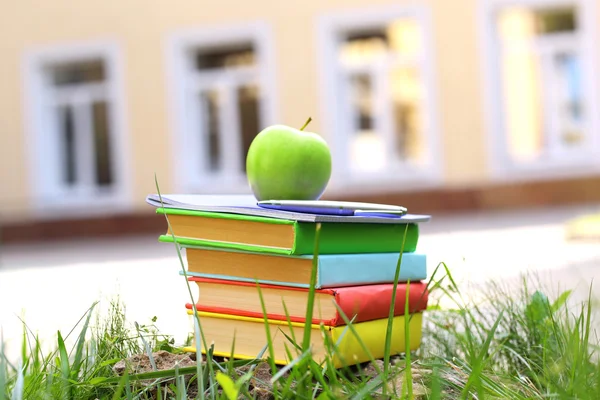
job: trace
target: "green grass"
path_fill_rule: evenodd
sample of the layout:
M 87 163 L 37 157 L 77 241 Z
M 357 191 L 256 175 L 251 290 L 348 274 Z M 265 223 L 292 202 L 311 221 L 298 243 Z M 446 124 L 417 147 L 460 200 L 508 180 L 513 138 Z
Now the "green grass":
M 600 392 L 600 362 L 595 354 L 599 343 L 594 330 L 594 300 L 591 296 L 577 304 L 568 290 L 553 296 L 544 293 L 544 287 L 528 276 L 516 290 L 493 282 L 479 290 L 481 299 L 473 305 L 454 280 L 450 268 L 440 263 L 429 283 L 430 305 L 424 316 L 423 343 L 417 352 L 398 355 L 390 353 L 391 323 L 384 337 L 387 352 L 382 360 L 336 369 L 331 362 L 337 346 L 325 338 L 330 354 L 323 363 L 317 363 L 311 355 L 310 335 L 315 333 L 307 328 L 300 339 L 281 331 L 289 339 L 288 356 L 292 361 L 285 368 L 272 363 L 272 343 L 267 342 L 255 361 L 242 361 L 215 357 L 203 334 L 201 320 L 194 313 L 194 331 L 188 341 L 176 346 L 171 337 L 159 333 L 153 324 L 128 324 L 124 306 L 117 300 L 111 302 L 108 315 L 102 315 L 93 303 L 77 325 L 67 332 L 57 332 L 55 349 L 50 352 L 43 351 L 39 340 L 24 322 L 20 359 L 17 364 L 11 363 L 4 353 L 4 338 L 0 338 L 0 399 L 220 399 L 257 398 L 296 399 L 350 399 L 373 398 L 418 399 L 597 399 Z M 162 350 L 175 354 L 181 353 L 181 346 L 192 344 L 209 349 L 204 357 L 196 356 L 195 365 L 161 370 L 156 367 L 155 352 Z M 148 356 L 151 369 L 140 373 L 131 365 L 121 376 L 112 370 L 116 363 L 139 354 Z M 315 278 L 313 273 L 306 313 L 307 320 L 311 320 Z M 348 325 L 345 334 L 356 335 L 351 318 L 341 315 Z M 70 337 L 77 338 L 71 349 L 64 345 Z M 193 299 L 189 283 L 184 274 L 183 283 Z M 396 286 L 401 266 L 401 255 L 396 272 Z M 175 245 L 184 272 L 180 249 Z M 391 308 L 388 322 L 395 314 Z M 407 323 L 404 328 L 409 342 Z
M 133 370 L 121 377 L 111 370 L 117 362 L 135 354 L 146 354 L 161 350 L 176 354 L 180 351 L 169 336 L 161 335 L 154 326 L 155 317 L 149 325 L 128 325 L 123 305 L 118 301 L 111 302 L 108 315 L 100 315 L 95 303 L 70 332 L 57 332 L 55 351 L 44 353 L 40 342 L 24 323 L 21 360 L 16 366 L 4 357 L 3 341 L 0 342 L 0 399 L 94 399 L 205 398 L 216 399 L 251 398 L 265 392 L 274 398 L 366 398 L 373 397 L 407 399 L 596 399 L 600 389 L 600 362 L 596 356 L 598 340 L 594 333 L 594 302 L 591 296 L 578 304 L 571 297 L 571 291 L 565 291 L 549 299 L 531 277 L 524 279 L 518 291 L 492 282 L 484 288 L 484 300 L 472 305 L 465 299 L 443 263 L 430 283 L 431 308 L 426 314 L 422 347 L 415 353 L 397 356 L 389 354 L 390 364 L 384 368 L 382 361 L 339 369 L 332 368 L 328 361 L 318 365 L 310 356 L 310 347 L 301 338 L 290 339 L 290 355 L 296 359 L 287 367 L 275 366 L 267 362 L 222 360 L 208 354 L 199 378 L 197 366 L 135 374 Z M 439 309 L 436 305 L 439 300 L 453 300 L 455 308 Z M 67 348 L 64 343 L 71 336 L 76 338 L 73 348 Z M 264 356 L 269 354 L 266 342 Z M 330 343 L 333 353 L 336 344 Z
M 594 333 L 594 302 L 591 296 L 578 304 L 571 299 L 572 292 L 565 291 L 549 299 L 531 277 L 524 279 L 518 291 L 492 282 L 484 288 L 484 299 L 473 305 L 465 300 L 445 264 L 440 264 L 430 284 L 431 295 L 430 308 L 426 313 L 422 347 L 415 353 L 397 356 L 388 353 L 389 366 L 380 362 L 338 369 L 333 368 L 328 361 L 318 365 L 311 357 L 309 346 L 300 338 L 290 339 L 290 355 L 296 359 L 288 366 L 282 367 L 264 363 L 216 359 L 209 353 L 198 374 L 198 366 L 118 375 L 111 369 L 117 362 L 135 354 L 150 354 L 159 350 L 180 353 L 170 337 L 159 333 L 152 323 L 147 325 L 128 325 L 123 305 L 118 300 L 111 303 L 108 315 L 100 315 L 94 304 L 70 332 L 57 332 L 55 351 L 44 353 L 40 342 L 25 324 L 22 341 L 21 361 L 16 365 L 7 361 L 0 341 L 0 398 L 13 399 L 129 399 L 164 398 L 183 399 L 188 397 L 218 399 L 249 398 L 268 392 L 274 398 L 366 398 L 385 393 L 385 398 L 414 399 L 596 399 L 600 389 L 600 362 L 596 356 L 598 340 Z M 451 300 L 456 307 L 441 310 L 435 305 L 442 300 Z M 67 348 L 64 343 L 71 336 L 76 338 L 73 348 Z M 344 317 L 350 325 L 347 334 L 352 334 L 352 321 Z M 265 343 L 264 355 L 268 357 L 269 344 Z M 335 344 L 329 343 L 334 353 Z

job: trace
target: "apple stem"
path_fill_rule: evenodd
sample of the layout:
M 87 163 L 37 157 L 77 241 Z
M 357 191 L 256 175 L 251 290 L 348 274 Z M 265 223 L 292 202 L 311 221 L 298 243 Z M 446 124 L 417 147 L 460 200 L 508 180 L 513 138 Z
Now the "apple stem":
M 306 127 L 312 120 L 312 119 L 310 116 L 308 119 L 302 127 L 301 129 L 300 127 L 300 131 L 303 131 Z

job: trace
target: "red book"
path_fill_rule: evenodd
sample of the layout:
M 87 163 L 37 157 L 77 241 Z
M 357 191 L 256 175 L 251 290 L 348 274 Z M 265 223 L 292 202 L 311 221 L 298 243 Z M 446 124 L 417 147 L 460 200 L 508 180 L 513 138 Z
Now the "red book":
M 328 326 L 338 326 L 346 324 L 334 303 L 335 302 L 347 317 L 355 323 L 384 318 L 388 318 L 394 284 L 389 283 L 316 290 L 313 312 L 313 323 L 323 323 Z M 251 317 L 264 318 L 257 285 L 253 283 L 196 277 L 189 277 L 189 282 L 195 282 L 199 288 L 199 295 L 195 298 L 197 311 L 202 311 Z M 304 323 L 305 319 L 309 290 L 305 288 L 259 284 L 268 318 L 276 320 L 286 320 L 286 309 L 290 321 Z M 428 292 L 426 283 L 419 281 L 412 283 L 398 283 L 396 292 L 394 316 L 405 315 L 406 294 L 409 290 L 409 314 L 425 310 L 427 306 Z M 187 303 L 186 307 L 192 310 L 192 303 Z

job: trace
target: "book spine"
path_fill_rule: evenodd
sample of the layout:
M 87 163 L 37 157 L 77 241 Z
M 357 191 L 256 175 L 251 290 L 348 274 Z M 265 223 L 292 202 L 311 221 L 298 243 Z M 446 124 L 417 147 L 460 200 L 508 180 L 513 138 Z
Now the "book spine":
M 321 230 L 319 238 L 319 254 L 353 254 L 399 252 L 402 250 L 407 253 L 416 251 L 419 235 L 419 226 L 415 223 L 402 224 L 338 223 L 323 222 L 321 226 Z M 315 243 L 315 223 L 297 222 L 295 229 L 295 242 L 291 255 L 313 255 Z M 404 249 L 402 247 L 404 240 Z
M 345 326 L 331 328 L 330 335 L 332 343 L 338 343 L 337 350 L 332 361 L 336 368 L 346 365 L 370 361 L 371 356 L 376 359 L 385 357 L 385 336 L 388 323 L 388 319 L 380 319 L 372 321 L 364 322 L 353 325 L 357 335 L 368 349 L 370 354 L 365 351 L 361 343 L 354 334 L 344 333 Z M 393 319 L 390 354 L 397 354 L 418 349 L 422 340 L 422 313 L 417 313 L 404 316 L 397 316 Z
M 404 239 L 404 252 L 408 253 L 416 251 L 419 233 L 419 224 L 369 224 L 322 223 L 319 244 L 318 254 L 359 254 L 397 252 L 401 250 Z M 296 222 L 294 226 L 294 242 L 291 248 L 283 248 L 237 243 L 196 239 L 176 236 L 175 241 L 183 247 L 204 247 L 245 251 L 269 254 L 302 256 L 303 255 L 313 255 L 315 247 L 315 223 Z M 159 242 L 174 243 L 173 238 L 170 233 L 159 235 Z
M 355 323 L 387 318 L 390 310 L 392 293 L 394 288 L 392 284 L 384 284 L 380 285 L 371 285 L 333 289 L 322 291 L 332 296 L 344 315 Z M 426 309 L 428 300 L 427 284 L 420 282 L 415 282 L 410 285 L 401 283 L 397 285 L 393 316 L 405 315 L 406 293 L 409 290 L 409 313 L 421 312 Z M 255 318 L 263 318 L 262 311 L 253 311 L 215 306 L 206 306 L 200 302 L 196 304 L 197 311 L 250 317 Z M 312 323 L 317 324 L 322 322 L 328 326 L 339 326 L 347 324 L 339 310 L 332 319 L 313 318 Z M 288 315 L 268 313 L 267 319 L 284 321 L 289 317 L 291 322 L 305 323 L 305 315 Z M 192 310 L 192 304 L 186 302 L 186 308 Z M 307 290 L 288 287 L 287 290 Z M 235 290 L 233 282 L 231 290 Z
M 381 253 L 379 254 L 352 254 L 326 255 L 319 257 L 318 264 L 316 289 L 324 289 L 375 284 L 393 283 L 399 256 L 399 253 Z M 425 280 L 427 276 L 426 255 L 419 253 L 403 253 L 399 276 L 399 283 L 409 281 L 413 282 Z M 198 277 L 223 280 L 256 283 L 254 279 L 235 276 L 201 273 L 188 271 L 186 275 Z M 284 282 L 258 279 L 258 283 L 270 285 L 303 288 L 308 288 L 310 284 Z M 183 271 L 179 271 L 182 276 Z
M 319 258 L 320 288 L 337 288 L 341 287 L 383 283 L 393 283 L 399 257 L 399 253 L 379 253 L 377 254 L 363 254 L 359 255 L 347 254 L 340 254 L 335 256 Z M 403 253 L 399 276 L 399 282 L 414 281 L 419 281 L 427 279 L 426 255 L 419 253 Z
M 340 307 L 345 316 L 350 320 L 354 319 L 354 323 L 388 318 L 392 302 L 393 284 L 385 284 L 381 285 L 372 285 L 353 287 L 340 288 L 336 290 L 336 301 Z M 428 298 L 427 284 L 423 282 L 411 282 L 410 285 L 403 283 L 397 285 L 393 316 L 405 315 L 406 295 L 408 289 L 409 294 L 409 313 L 421 312 L 427 308 Z M 338 311 L 336 318 L 334 318 L 332 325 L 337 326 L 346 324 L 343 318 Z
M 382 339 L 385 335 L 388 324 L 387 318 L 378 320 L 358 323 L 353 326 L 357 336 L 346 331 L 346 327 L 325 327 L 327 332 L 326 336 L 336 348 L 332 359 L 334 367 L 338 368 L 344 365 L 350 365 L 370 361 L 371 357 L 378 359 L 383 358 L 385 354 L 385 343 Z M 392 327 L 391 354 L 397 354 L 416 349 L 420 346 L 422 338 L 422 313 L 416 313 L 405 316 L 394 317 Z M 224 320 L 221 332 L 207 337 L 208 342 L 215 342 L 214 354 L 225 354 L 231 357 L 230 349 L 234 346 L 231 337 L 234 337 L 236 329 L 242 329 L 249 324 L 256 324 L 261 327 L 265 325 L 263 318 L 252 318 L 241 316 L 235 316 L 198 311 L 198 315 L 201 320 L 205 318 L 210 319 L 216 318 Z M 291 322 L 268 320 L 271 332 L 271 340 L 280 344 L 286 342 L 285 335 L 273 335 L 274 332 L 280 329 L 287 331 L 290 326 L 296 331 L 296 338 L 305 325 Z M 286 364 L 291 361 L 287 356 L 282 345 L 276 345 L 274 361 L 279 364 Z M 251 350 L 252 354 L 258 353 L 267 337 L 260 336 L 257 341 L 252 341 L 248 346 L 256 348 Z M 315 361 L 320 363 L 324 360 L 325 354 L 324 350 L 315 350 Z M 313 345 L 322 341 L 321 335 L 314 335 Z M 234 353 L 233 358 L 245 358 L 244 354 Z M 198 351 L 194 346 L 188 346 L 185 351 Z M 312 325 L 312 329 L 320 329 L 319 325 Z M 194 315 L 193 311 L 188 310 L 187 315 Z M 265 330 L 261 328 L 260 331 L 264 334 Z M 207 351 L 201 347 L 201 351 Z

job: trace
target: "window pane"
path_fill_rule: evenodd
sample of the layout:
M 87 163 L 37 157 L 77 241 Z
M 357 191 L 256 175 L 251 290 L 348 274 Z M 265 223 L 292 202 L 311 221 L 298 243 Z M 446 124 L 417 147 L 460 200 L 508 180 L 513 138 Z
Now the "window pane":
M 375 132 L 374 121 L 374 106 L 373 102 L 374 98 L 372 77 L 367 74 L 354 74 L 350 80 L 350 99 L 352 110 L 351 115 L 355 117 L 354 124 L 355 130 L 351 138 L 350 148 L 351 154 L 350 153 L 351 168 L 360 171 L 377 171 L 384 167 L 385 163 L 384 150 L 384 144 L 380 135 Z
M 501 41 L 506 45 L 512 42 L 519 42 L 530 41 L 536 35 L 535 26 L 535 16 L 533 12 L 527 8 L 511 7 L 501 11 L 498 16 L 498 30 Z
M 208 69 L 227 68 L 245 66 L 252 66 L 256 63 L 254 50 L 252 44 L 244 44 L 239 46 L 213 49 L 205 49 L 197 52 L 195 59 L 195 65 L 197 69 Z
M 543 89 L 541 77 L 541 66 L 538 58 L 531 52 L 520 52 L 505 53 L 503 65 L 503 76 L 505 123 L 510 154 L 516 159 L 523 161 L 532 160 L 540 156 L 545 145 L 544 134 L 545 129 L 543 111 Z
M 579 56 L 574 53 L 559 53 L 554 58 L 554 65 L 557 82 L 558 112 L 560 128 L 560 139 L 563 145 L 568 146 L 581 143 L 583 139 L 583 132 L 581 126 L 583 119 L 582 88 L 580 79 L 581 69 Z
M 419 54 L 422 50 L 423 44 L 422 30 L 418 22 L 410 19 L 403 20 L 397 20 L 390 24 L 388 28 L 388 33 L 391 51 L 397 54 L 414 56 Z
M 346 63 L 360 63 L 394 55 L 413 56 L 418 54 L 422 48 L 422 34 L 421 29 L 416 21 L 408 19 L 400 19 L 392 22 L 388 25 L 378 29 L 364 30 L 347 33 L 341 46 L 341 51 L 340 56 L 342 61 Z
M 59 122 L 59 136 L 63 146 L 63 179 L 64 183 L 70 186 L 74 185 L 77 180 L 76 168 L 75 137 L 73 110 L 71 106 L 61 106 L 58 108 Z
M 424 138 L 422 107 L 421 105 L 424 98 L 424 88 L 418 68 L 412 67 L 399 67 L 391 70 L 390 75 L 390 88 L 392 96 L 392 102 L 397 155 L 401 160 L 419 164 L 425 162 L 424 158 L 426 154 Z
M 540 61 L 533 48 L 527 45 L 536 34 L 535 29 L 535 15 L 531 10 L 523 8 L 511 8 L 501 12 L 499 20 L 499 32 L 504 43 L 502 67 L 502 85 L 504 94 L 503 99 L 505 126 L 509 151 L 513 159 L 521 161 L 533 160 L 539 157 L 544 147 L 544 130 L 542 86 Z
M 218 171 L 221 166 L 220 139 L 219 124 L 219 94 L 217 90 L 212 90 L 201 92 L 201 99 L 202 115 L 204 126 L 203 132 L 207 133 L 204 139 L 208 153 L 203 153 L 208 156 L 208 169 L 213 172 Z
M 574 9 L 554 10 L 537 10 L 525 8 L 508 8 L 500 13 L 498 23 L 500 37 L 502 44 L 502 59 L 501 63 L 502 75 L 503 101 L 505 124 L 510 154 L 516 161 L 530 161 L 565 150 L 575 144 L 582 143 L 583 138 L 582 121 L 582 89 L 580 80 L 581 68 L 577 49 L 555 45 L 555 39 L 544 35 L 557 32 L 568 33 L 576 29 Z
M 240 119 L 240 124 L 242 149 L 241 158 L 242 156 L 241 164 L 245 173 L 246 169 L 246 159 L 247 153 L 252 141 L 259 131 L 259 121 L 260 117 L 259 112 L 259 88 L 255 85 L 244 86 L 239 87 L 237 92 L 238 104 L 238 108 Z
M 365 133 L 370 131 L 374 128 L 373 117 L 374 119 L 373 110 L 373 83 L 371 77 L 367 74 L 358 74 L 351 77 L 351 92 L 352 94 L 351 98 L 356 111 L 357 119 L 356 124 L 358 128 L 357 134 Z
M 556 33 L 571 33 L 577 30 L 575 10 L 573 8 L 559 9 L 545 9 L 539 10 L 523 7 L 508 7 L 499 12 L 499 24 L 501 36 L 504 40 L 511 39 L 521 40 L 525 37 L 531 38 Z
M 388 46 L 388 41 L 387 34 L 383 31 L 365 31 L 361 32 L 356 32 L 348 34 L 344 42 L 341 46 L 341 57 L 342 61 L 351 63 L 368 61 L 374 59 L 379 58 L 386 55 Z
M 536 12 L 536 30 L 538 34 L 545 34 L 563 32 L 572 32 L 577 29 L 574 9 L 570 8 L 564 9 L 557 9 L 541 10 Z
M 350 113 L 347 118 L 352 118 L 354 129 L 350 144 L 352 168 L 365 172 L 382 171 L 396 163 L 392 158 L 420 163 L 425 161 L 426 150 L 423 135 L 421 108 L 423 90 L 419 68 L 419 58 L 423 49 L 422 29 L 418 21 L 410 18 L 403 18 L 394 20 L 375 29 L 346 32 L 340 51 L 341 65 L 351 71 L 349 99 L 339 99 L 350 102 Z M 375 85 L 381 78 L 375 74 L 381 74 L 383 79 L 387 79 L 386 87 Z
M 113 183 L 111 163 L 110 139 L 109 122 L 109 116 L 106 102 L 97 102 L 92 104 L 92 111 L 93 129 L 95 149 L 95 160 L 96 172 L 95 177 L 97 185 L 104 186 L 109 185 Z
M 62 85 L 83 83 L 100 82 L 106 80 L 106 75 L 104 63 L 100 60 L 95 61 L 72 63 L 54 66 L 52 68 L 53 83 L 56 85 Z

